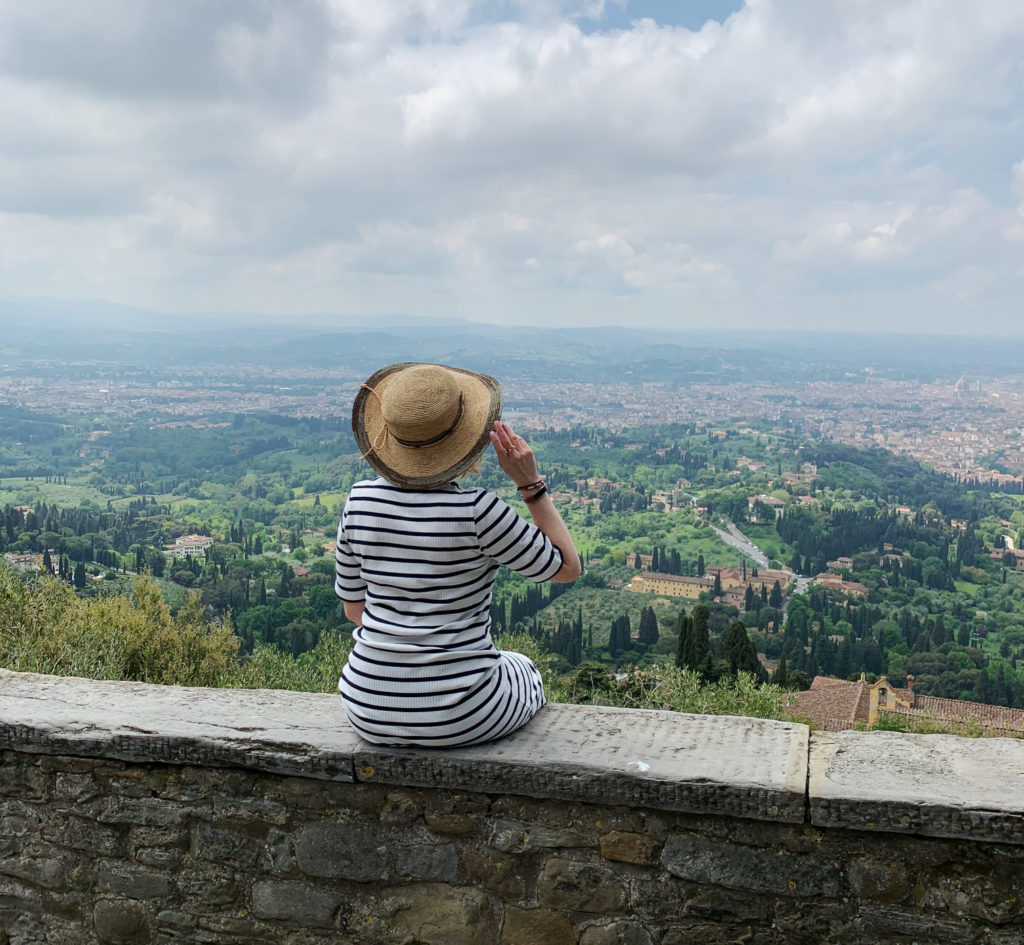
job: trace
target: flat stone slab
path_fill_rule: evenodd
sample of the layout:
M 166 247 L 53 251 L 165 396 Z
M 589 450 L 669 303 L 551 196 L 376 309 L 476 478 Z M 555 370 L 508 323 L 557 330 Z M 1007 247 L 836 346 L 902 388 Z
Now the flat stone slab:
M 18 751 L 118 759 L 127 761 L 243 767 L 276 773 L 346 781 L 353 781 L 353 755 L 358 739 L 347 723 L 339 696 L 274 690 L 238 690 L 165 686 L 29 674 L 0 670 L 0 748 Z
M 769 720 L 549 703 L 532 721 L 510 737 L 494 743 L 455 750 L 387 747 L 360 742 L 355 755 L 356 780 L 424 787 L 438 787 L 651 808 L 797 823 L 805 821 L 805 796 L 809 731 L 804 725 Z
M 1024 844 L 1024 740 L 1008 738 L 967 738 L 945 735 L 917 735 L 889 732 L 813 733 L 811 740 L 809 781 L 810 821 L 817 826 L 915 834 L 978 841 Z

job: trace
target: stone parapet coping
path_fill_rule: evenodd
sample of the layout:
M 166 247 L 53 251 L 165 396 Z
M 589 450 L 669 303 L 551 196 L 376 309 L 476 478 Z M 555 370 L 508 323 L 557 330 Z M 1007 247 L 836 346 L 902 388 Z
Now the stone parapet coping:
M 805 725 L 768 720 L 549 703 L 527 726 L 503 741 L 469 748 L 428 750 L 377 746 L 362 741 L 348 728 L 338 696 L 273 690 L 235 690 L 176 687 L 26 674 L 0 670 L 0 748 L 14 751 L 115 759 L 131 762 L 241 767 L 281 775 L 520 795 L 839 828 L 903 833 L 1024 845 L 1024 740 L 972 739 L 877 732 L 811 733 Z

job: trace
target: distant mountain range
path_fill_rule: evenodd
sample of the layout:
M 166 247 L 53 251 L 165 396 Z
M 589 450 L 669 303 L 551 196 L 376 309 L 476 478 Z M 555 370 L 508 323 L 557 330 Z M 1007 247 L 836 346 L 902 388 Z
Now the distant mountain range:
M 873 371 L 884 376 L 926 381 L 1024 374 L 1024 340 L 939 336 L 780 331 L 679 331 L 627 327 L 555 328 L 483 324 L 461 319 L 402 315 L 362 316 L 325 314 L 301 317 L 234 314 L 173 315 L 96 300 L 0 300 L 0 367 L 26 361 L 99 362 L 136 365 L 252 363 L 279 368 L 290 366 L 362 368 L 405 360 L 434 360 L 510 376 L 602 382 L 625 380 L 676 383 L 803 379 L 862 379 Z

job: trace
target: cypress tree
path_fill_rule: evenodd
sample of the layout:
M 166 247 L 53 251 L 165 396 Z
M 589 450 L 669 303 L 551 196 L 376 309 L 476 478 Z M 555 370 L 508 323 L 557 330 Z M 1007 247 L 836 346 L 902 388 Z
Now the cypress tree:
M 723 632 L 719 644 L 719 657 L 729 665 L 729 673 L 734 676 L 740 671 L 747 672 L 760 679 L 762 675 L 762 669 L 754 646 L 748 637 L 746 628 L 739 620 L 732 620 Z
M 788 682 L 788 672 L 787 667 L 786 654 L 782 653 L 776 672 L 772 680 L 779 686 L 785 688 Z
M 638 641 L 643 644 L 649 646 L 653 646 L 659 640 L 659 632 L 657 619 L 652 608 L 648 607 L 644 607 L 641 612 L 638 636 Z
M 692 670 L 706 676 L 710 675 L 711 667 L 711 657 L 708 627 L 709 611 L 706 605 L 701 604 L 696 606 L 690 616 L 680 615 L 680 628 L 676 659 L 676 665 L 680 668 Z
M 691 668 L 689 664 L 689 659 L 692 648 L 693 632 L 693 619 L 684 613 L 680 613 L 678 640 L 675 662 L 677 667 L 681 669 Z

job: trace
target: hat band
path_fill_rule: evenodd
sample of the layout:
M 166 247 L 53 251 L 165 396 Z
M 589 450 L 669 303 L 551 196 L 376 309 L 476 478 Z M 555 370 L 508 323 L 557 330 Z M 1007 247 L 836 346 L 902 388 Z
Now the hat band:
M 457 412 L 453 421 L 449 427 L 434 437 L 422 440 L 406 440 L 399 437 L 392 431 L 388 431 L 392 438 L 401 445 L 412 448 L 419 448 L 432 445 L 442 440 L 452 433 L 458 425 L 462 418 L 464 410 L 463 394 L 460 392 Z

